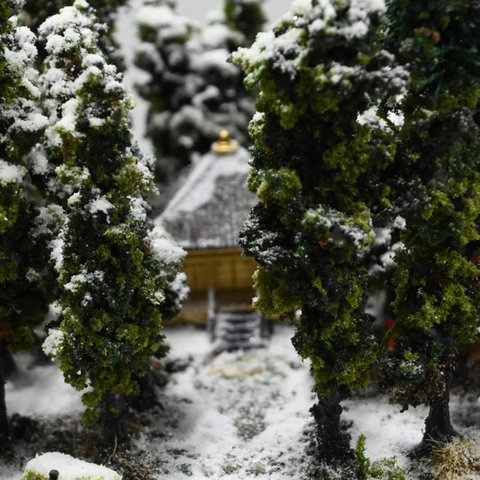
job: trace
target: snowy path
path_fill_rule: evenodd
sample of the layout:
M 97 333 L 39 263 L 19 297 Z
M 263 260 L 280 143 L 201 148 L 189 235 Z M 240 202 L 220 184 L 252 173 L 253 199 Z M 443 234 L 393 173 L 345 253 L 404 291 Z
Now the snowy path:
M 312 384 L 307 366 L 300 362 L 290 343 L 291 328 L 279 327 L 268 349 L 241 353 L 224 353 L 214 358 L 208 356 L 208 351 L 198 352 L 199 343 L 191 340 L 182 331 L 169 336 L 173 357 L 184 356 L 190 343 L 197 347 L 197 360 L 184 372 L 176 375 L 174 381 L 169 384 L 165 395 L 170 404 L 165 409 L 178 412 L 170 423 L 162 421 L 150 428 L 166 432 L 165 448 L 157 479 L 209 478 L 216 479 L 273 478 L 301 478 L 300 472 L 305 468 L 301 461 L 307 438 L 302 434 L 309 417 L 308 411 L 312 403 L 310 390 Z M 140 449 L 149 448 L 140 442 Z
M 140 429 L 135 442 L 134 456 L 148 471 L 150 480 L 182 480 L 186 479 L 239 480 L 247 479 L 302 480 L 309 478 L 308 471 L 315 468 L 306 452 L 310 441 L 311 423 L 309 409 L 313 402 L 311 391 L 312 382 L 306 364 L 300 361 L 290 342 L 291 327 L 278 326 L 268 348 L 249 352 L 225 353 L 213 358 L 207 335 L 204 331 L 192 328 L 167 330 L 167 338 L 171 346 L 170 358 L 175 359 L 192 359 L 186 370 L 172 374 L 170 381 L 159 396 L 163 407 L 152 410 L 143 419 L 147 425 Z M 412 409 L 402 414 L 382 397 L 355 398 L 344 403 L 344 418 L 352 423 L 351 431 L 354 443 L 360 432 L 367 436 L 367 453 L 373 460 L 397 455 L 399 465 L 408 467 L 407 452 L 420 441 L 426 409 L 422 408 Z M 18 413 L 36 418 L 48 418 L 55 422 L 58 415 L 73 414 L 74 420 L 82 409 L 78 393 L 65 384 L 55 365 L 43 365 L 28 369 L 29 356 L 19 356 L 22 373 L 15 382 L 6 383 L 9 414 Z M 452 406 L 454 423 L 465 431 L 480 420 L 480 405 L 473 400 L 463 404 L 455 397 Z M 20 468 L 0 464 L 0 480 L 20 480 Z

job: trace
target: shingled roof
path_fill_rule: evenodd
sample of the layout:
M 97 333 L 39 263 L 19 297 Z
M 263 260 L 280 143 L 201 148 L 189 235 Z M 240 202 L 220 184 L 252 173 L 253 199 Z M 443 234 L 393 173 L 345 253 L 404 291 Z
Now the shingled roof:
M 257 201 L 255 195 L 248 191 L 246 184 L 248 171 L 249 152 L 239 146 L 234 152 L 219 154 L 212 151 L 199 159 L 194 165 L 183 184 L 168 204 L 164 211 L 157 220 L 173 237 L 179 245 L 187 249 L 208 248 L 225 248 L 238 246 L 238 233 L 250 211 Z

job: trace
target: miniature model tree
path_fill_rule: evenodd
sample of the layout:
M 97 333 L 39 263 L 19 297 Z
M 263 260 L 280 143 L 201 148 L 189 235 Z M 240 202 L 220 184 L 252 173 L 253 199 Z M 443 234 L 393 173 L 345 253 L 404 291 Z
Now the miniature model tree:
M 60 252 L 56 256 L 62 293 L 59 303 L 62 309 L 60 328 L 51 331 L 43 348 L 59 360 L 66 380 L 78 389 L 91 388 L 82 398 L 87 408 L 83 418 L 88 422 L 101 421 L 107 441 L 124 440 L 126 436 L 125 398 L 136 393 L 139 378 L 147 373 L 149 355 L 158 351 L 163 340 L 160 308 L 165 298 L 164 289 L 174 281 L 184 252 L 169 241 L 150 232 L 144 197 L 154 191 L 153 178 L 146 162 L 132 146 L 128 120 L 131 103 L 115 67 L 107 63 L 98 48 L 98 25 L 87 2 L 77 0 L 72 7 L 66 7 L 42 24 L 39 30 L 46 43 L 47 56 L 44 82 L 51 97 L 50 107 L 61 113 L 48 132 L 48 146 L 50 154 L 57 164 L 56 175 L 66 194 L 67 220 L 59 236 Z M 63 103 L 55 108 L 59 92 L 65 96 Z M 53 78 L 58 79 L 56 84 L 47 83 Z
M 449 413 L 449 389 L 455 361 L 456 344 L 476 341 L 480 303 L 478 254 L 480 214 L 480 138 L 478 108 L 480 97 L 480 65 L 478 61 L 480 10 L 478 2 L 466 1 L 403 1 L 391 0 L 388 5 L 389 28 L 387 40 L 398 49 L 398 53 L 411 70 L 412 78 L 410 90 L 403 102 L 405 121 L 399 140 L 396 160 L 388 174 L 394 208 L 406 219 L 406 229 L 401 236 L 406 249 L 397 255 L 396 292 L 396 326 L 391 335 L 398 338 L 397 347 L 391 351 L 386 362 L 385 384 L 390 388 L 393 398 L 405 407 L 425 403 L 430 409 L 425 425 L 424 446 L 430 441 L 449 442 L 455 435 Z
M 149 73 L 149 82 L 139 87 L 139 92 L 151 105 L 149 113 L 149 135 L 153 142 L 157 158 L 157 179 L 164 181 L 169 179 L 196 156 L 206 153 L 222 129 L 228 129 L 234 138 L 244 145 L 248 144 L 247 123 L 253 112 L 253 100 L 246 94 L 239 69 L 227 61 L 230 52 L 245 41 L 244 34 L 230 29 L 222 15 L 218 18 L 212 18 L 210 23 L 202 28 L 186 18 L 176 14 L 173 8 L 161 3 L 155 6 L 146 6 L 137 15 L 140 38 L 143 43 L 137 55 L 137 65 Z
M 46 304 L 41 287 L 36 254 L 38 249 L 32 242 L 31 232 L 35 215 L 32 194 L 34 189 L 30 181 L 30 170 L 27 155 L 46 125 L 46 118 L 41 115 L 36 107 L 35 101 L 39 93 L 36 81 L 38 74 L 33 67 L 36 54 L 35 37 L 27 27 L 16 27 L 14 15 L 18 14 L 20 2 L 9 0 L 0 0 L 0 50 L 1 54 L 0 69 L 0 360 L 0 440 L 5 439 L 8 425 L 6 412 L 4 382 L 4 360 L 8 354 L 7 350 L 29 349 L 36 339 L 33 329 L 43 320 Z
M 340 1 L 333 4 L 326 2 L 298 2 L 289 14 L 271 32 L 260 34 L 251 49 L 240 49 L 232 58 L 245 69 L 247 86 L 258 87 L 257 112 L 249 128 L 255 147 L 249 186 L 261 199 L 245 225 L 240 239 L 246 253 L 256 259 L 260 266 L 254 279 L 259 295 L 255 305 L 263 311 L 296 319 L 296 332 L 293 342 L 300 355 L 311 360 L 318 402 L 312 409 L 317 425 L 318 451 L 321 458 L 332 461 L 349 460 L 351 455 L 348 437 L 340 429 L 341 401 L 350 390 L 366 383 L 368 366 L 375 359 L 375 343 L 370 332 L 371 318 L 363 312 L 369 272 L 364 254 L 373 237 L 369 210 L 362 198 L 370 172 L 386 168 L 393 152 L 386 141 L 371 142 L 374 130 L 368 123 L 360 124 L 356 118 L 382 98 L 398 93 L 405 83 L 405 71 L 390 67 L 394 58 L 376 43 L 381 14 L 370 2 Z M 377 128 L 375 133 L 380 141 L 382 131 Z

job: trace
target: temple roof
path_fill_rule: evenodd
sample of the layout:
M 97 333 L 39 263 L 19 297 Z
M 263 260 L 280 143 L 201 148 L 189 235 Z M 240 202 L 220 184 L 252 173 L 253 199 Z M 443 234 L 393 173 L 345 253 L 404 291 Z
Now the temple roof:
M 250 155 L 244 148 L 238 147 L 235 151 L 224 154 L 211 152 L 203 156 L 194 164 L 182 185 L 157 220 L 173 237 L 180 246 L 190 249 L 199 248 L 225 248 L 238 246 L 238 233 L 243 223 L 246 219 L 251 209 L 257 202 L 256 196 L 248 190 L 246 185 Z

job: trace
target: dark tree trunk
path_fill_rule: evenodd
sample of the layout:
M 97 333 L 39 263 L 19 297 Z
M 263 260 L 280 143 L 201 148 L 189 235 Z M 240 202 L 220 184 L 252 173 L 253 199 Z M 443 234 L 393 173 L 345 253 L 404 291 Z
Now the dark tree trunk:
M 341 399 L 338 392 L 333 392 L 330 396 L 326 397 L 320 398 L 317 404 L 312 407 L 311 411 L 316 422 L 317 434 L 317 447 L 319 458 L 329 463 L 351 463 L 354 459 L 354 454 L 350 444 L 350 435 L 341 429 L 341 414 L 343 410 L 340 404 Z
M 451 335 L 446 334 L 441 337 L 444 350 L 439 363 L 440 365 L 442 381 L 438 385 L 438 396 L 432 399 L 429 405 L 429 413 L 425 423 L 425 431 L 422 443 L 425 448 L 435 442 L 448 443 L 458 435 L 451 423 L 449 406 L 450 400 L 450 391 L 455 365 L 455 349 Z
M 4 360 L 5 356 L 6 346 L 5 342 L 0 341 L 0 442 L 5 441 L 8 436 L 8 424 L 6 404 L 5 397 L 5 372 L 4 374 L 5 365 Z
M 108 448 L 113 448 L 117 445 L 126 443 L 128 439 L 127 414 L 127 408 L 124 396 L 111 393 L 106 395 L 103 404 L 103 408 L 101 421 L 101 425 L 104 445 Z
M 3 374 L 5 379 L 8 378 L 17 371 L 17 367 L 14 359 L 12 355 L 9 350 L 5 347 L 0 347 L 0 362 L 3 367 Z
M 149 371 L 145 376 L 140 378 L 137 380 L 139 387 L 139 394 L 129 400 L 128 404 L 134 409 L 140 411 L 144 411 L 154 407 L 160 404 L 157 398 L 155 388 L 155 384 L 152 373 Z

